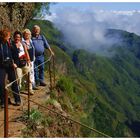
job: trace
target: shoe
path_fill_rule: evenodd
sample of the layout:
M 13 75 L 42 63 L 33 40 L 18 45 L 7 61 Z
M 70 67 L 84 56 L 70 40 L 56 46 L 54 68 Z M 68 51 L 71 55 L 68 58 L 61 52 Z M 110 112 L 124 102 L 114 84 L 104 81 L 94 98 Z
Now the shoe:
M 40 86 L 46 86 L 46 83 L 44 82 L 40 82 Z
M 29 91 L 30 96 L 31 95 L 34 95 L 34 92 L 33 91 Z
M 4 104 L 3 105 L 2 103 L 1 108 L 4 108 Z
M 37 88 L 39 85 L 40 85 L 38 80 L 37 82 L 36 80 L 35 84 Z
M 38 90 L 40 89 L 35 86 L 33 86 L 33 90 Z
M 12 103 L 10 98 L 8 98 L 8 104 L 11 105 Z
M 20 106 L 21 104 L 21 102 L 17 102 L 16 101 L 15 106 Z

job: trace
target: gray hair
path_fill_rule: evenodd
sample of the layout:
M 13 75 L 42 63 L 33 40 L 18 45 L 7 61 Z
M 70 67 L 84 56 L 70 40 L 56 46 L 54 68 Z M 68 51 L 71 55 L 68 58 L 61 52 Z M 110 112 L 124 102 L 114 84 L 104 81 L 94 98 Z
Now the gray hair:
M 37 25 L 34 25 L 33 28 L 37 28 L 39 29 L 41 28 Z

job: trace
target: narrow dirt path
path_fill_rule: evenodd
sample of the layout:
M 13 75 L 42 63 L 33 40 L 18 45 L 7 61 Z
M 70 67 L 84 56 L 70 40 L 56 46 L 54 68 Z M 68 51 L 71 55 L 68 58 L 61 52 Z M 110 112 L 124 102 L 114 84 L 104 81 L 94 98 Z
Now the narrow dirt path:
M 22 105 L 18 107 L 16 106 L 10 105 L 8 106 L 9 112 L 9 137 L 22 137 L 21 134 L 21 128 L 22 130 L 25 126 L 26 125 L 21 122 L 15 119 L 16 118 L 21 116 L 23 112 L 23 110 L 27 110 L 28 103 L 27 100 L 28 99 L 23 98 L 26 97 L 26 98 L 29 96 L 25 94 L 21 94 L 23 97 L 21 97 L 22 101 Z M 31 96 L 31 100 L 36 101 L 34 102 L 42 103 L 47 100 L 48 97 L 49 99 L 49 94 L 47 94 L 49 91 L 49 82 L 48 85 L 45 87 L 43 87 L 39 86 L 39 90 L 36 90 L 34 95 Z M 4 109 L 0 109 L 0 137 L 2 138 L 4 135 Z M 38 108 L 38 106 L 32 103 L 31 104 L 30 102 L 31 108 Z

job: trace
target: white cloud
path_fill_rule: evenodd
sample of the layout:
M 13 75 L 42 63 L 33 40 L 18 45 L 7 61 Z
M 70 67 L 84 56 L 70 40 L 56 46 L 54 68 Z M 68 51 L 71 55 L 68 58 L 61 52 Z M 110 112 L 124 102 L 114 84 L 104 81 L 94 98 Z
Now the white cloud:
M 43 16 L 43 19 L 46 19 L 52 22 L 54 21 L 57 16 L 56 13 L 52 13 L 51 15 L 46 14 L 44 18 Z
M 94 8 L 89 8 L 85 10 L 74 8 L 60 8 L 57 13 L 53 14 L 52 15 L 51 17 L 47 16 L 46 15 L 46 19 L 53 21 L 56 27 L 63 32 L 64 35 L 66 40 L 70 43 L 78 48 L 83 48 L 89 50 L 97 51 L 97 52 L 105 48 L 101 48 L 106 45 L 103 44 L 109 44 L 115 41 L 118 41 L 117 38 L 112 40 L 106 40 L 108 39 L 104 37 L 104 31 L 109 28 L 125 30 L 129 32 L 133 32 L 139 35 L 140 35 L 140 27 L 139 29 L 140 23 L 140 11 L 133 10 L 131 11 L 114 11 L 96 10 L 92 9 Z

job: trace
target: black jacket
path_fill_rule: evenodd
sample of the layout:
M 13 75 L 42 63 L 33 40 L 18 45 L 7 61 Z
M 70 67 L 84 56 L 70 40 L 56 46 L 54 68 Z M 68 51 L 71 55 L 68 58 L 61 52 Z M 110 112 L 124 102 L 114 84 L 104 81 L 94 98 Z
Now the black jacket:
M 12 40 L 11 44 L 11 48 L 12 56 L 13 59 L 15 64 L 19 67 L 19 63 L 18 50 L 14 42 Z
M 18 51 L 15 44 L 13 43 L 15 42 L 11 42 L 10 45 L 7 43 L 6 43 L 4 48 L 3 45 L 1 41 L 0 42 L 0 67 L 2 67 L 4 59 L 6 59 L 6 57 L 9 57 L 13 62 L 14 60 L 15 65 L 16 63 L 18 67 L 19 66 Z

